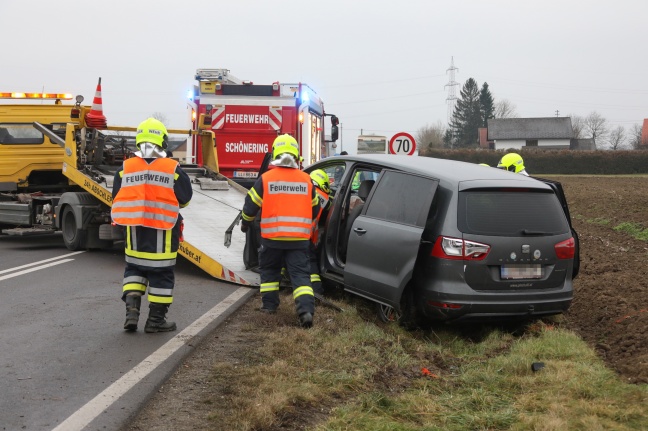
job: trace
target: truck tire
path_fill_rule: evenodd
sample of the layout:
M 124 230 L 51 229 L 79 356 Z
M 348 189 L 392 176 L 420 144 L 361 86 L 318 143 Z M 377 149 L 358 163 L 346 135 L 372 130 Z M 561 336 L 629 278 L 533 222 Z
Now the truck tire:
M 63 211 L 61 222 L 61 227 L 63 239 L 65 244 L 68 249 L 74 251 L 81 250 L 86 248 L 86 236 L 87 232 L 80 228 L 81 224 L 78 219 L 77 221 L 73 208 L 67 204 Z

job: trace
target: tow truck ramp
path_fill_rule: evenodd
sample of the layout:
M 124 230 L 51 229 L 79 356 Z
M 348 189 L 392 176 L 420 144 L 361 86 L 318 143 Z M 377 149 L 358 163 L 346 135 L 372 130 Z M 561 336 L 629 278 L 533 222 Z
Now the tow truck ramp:
M 243 254 L 245 243 L 245 235 L 238 229 L 234 229 L 231 243 L 228 248 L 224 244 L 224 236 L 225 232 L 242 209 L 247 190 L 219 174 L 219 179 L 205 178 L 201 168 L 183 168 L 192 180 L 193 196 L 189 205 L 180 211 L 184 220 L 184 241 L 180 245 L 180 253 L 211 275 L 220 279 L 242 285 L 255 286 L 260 285 L 260 276 L 256 272 L 246 269 L 243 260 Z

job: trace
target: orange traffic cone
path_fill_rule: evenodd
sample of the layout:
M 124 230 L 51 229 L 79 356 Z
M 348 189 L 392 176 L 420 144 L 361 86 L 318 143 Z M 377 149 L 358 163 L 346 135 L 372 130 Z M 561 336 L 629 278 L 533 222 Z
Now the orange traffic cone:
M 90 112 L 86 114 L 85 120 L 88 127 L 99 129 L 103 129 L 107 128 L 107 122 L 106 118 L 103 114 L 102 107 L 101 84 L 101 78 L 100 78 L 97 86 L 95 95 L 92 106 Z

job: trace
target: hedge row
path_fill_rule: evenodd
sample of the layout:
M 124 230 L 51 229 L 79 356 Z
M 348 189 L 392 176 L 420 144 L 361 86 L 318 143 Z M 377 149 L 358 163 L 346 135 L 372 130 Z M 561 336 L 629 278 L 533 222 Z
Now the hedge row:
M 533 175 L 544 174 L 580 174 L 603 175 L 634 174 L 648 174 L 648 151 L 582 151 L 560 150 L 500 150 L 462 149 L 458 150 L 438 149 L 431 149 L 422 152 L 418 155 L 422 156 L 464 161 L 472 163 L 485 163 L 491 166 L 496 166 L 503 155 L 510 151 L 518 152 L 523 158 L 525 166 L 528 172 Z

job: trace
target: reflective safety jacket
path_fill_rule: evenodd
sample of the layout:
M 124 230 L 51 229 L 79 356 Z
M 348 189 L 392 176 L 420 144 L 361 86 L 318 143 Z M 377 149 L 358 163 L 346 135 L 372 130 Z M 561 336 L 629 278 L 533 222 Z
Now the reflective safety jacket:
M 165 230 L 140 226 L 126 226 L 125 239 L 125 254 L 127 263 L 152 268 L 159 268 L 172 267 L 175 263 L 180 241 L 182 216 L 178 215 L 178 220 L 171 230 Z M 175 184 L 173 184 L 173 191 L 181 208 L 187 207 L 193 194 L 190 178 L 176 162 L 176 167 L 174 173 Z M 122 186 L 122 180 L 125 176 L 124 172 L 129 161 L 135 159 L 128 159 L 120 171 L 116 172 L 113 182 L 113 202 L 121 194 Z M 149 165 L 153 163 L 157 164 L 164 159 L 147 158 L 142 160 Z
M 310 239 L 312 231 L 312 221 L 319 211 L 319 199 L 316 194 L 309 175 L 300 170 L 292 168 L 276 167 L 262 175 L 247 194 L 242 215 L 243 223 L 248 224 L 255 218 L 257 213 L 261 209 L 260 229 L 262 238 L 275 241 L 306 241 Z
M 311 237 L 311 241 L 316 248 L 319 244 L 320 237 L 319 226 L 319 222 L 322 215 L 324 211 L 328 208 L 330 201 L 329 195 L 317 187 L 315 187 L 316 193 L 318 197 L 319 203 L 319 210 L 317 215 L 313 222 L 312 232 Z
M 179 203 L 174 191 L 174 185 L 177 177 L 176 170 L 179 162 L 166 158 L 158 158 L 149 163 L 144 158 L 134 157 L 124 161 L 124 168 L 121 172 L 121 187 L 114 199 L 111 212 L 113 220 L 116 224 L 127 226 L 141 226 L 164 230 L 169 230 L 175 225 L 179 214 Z

